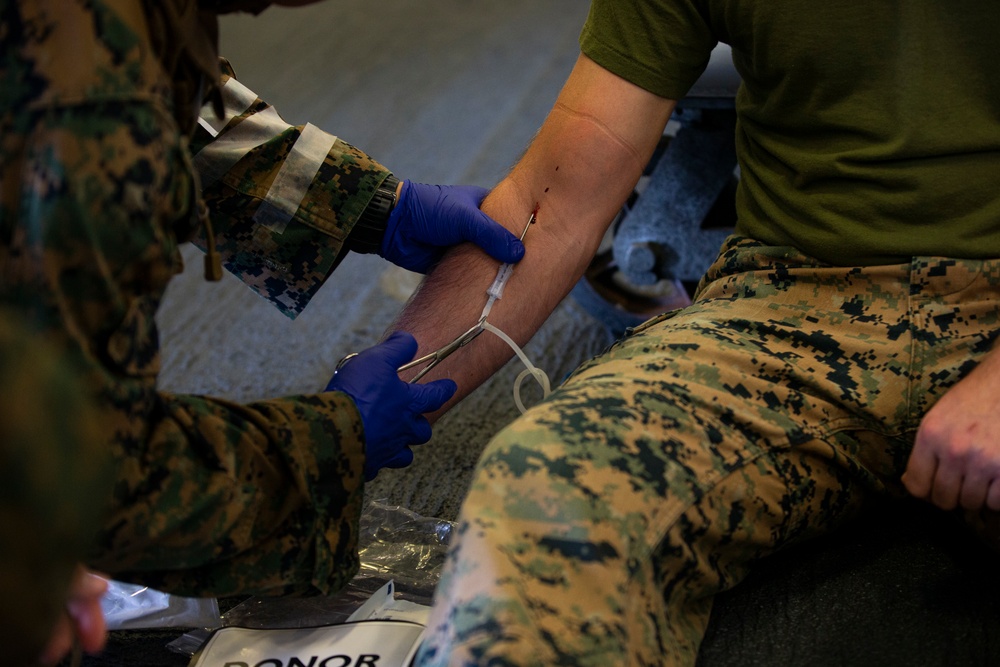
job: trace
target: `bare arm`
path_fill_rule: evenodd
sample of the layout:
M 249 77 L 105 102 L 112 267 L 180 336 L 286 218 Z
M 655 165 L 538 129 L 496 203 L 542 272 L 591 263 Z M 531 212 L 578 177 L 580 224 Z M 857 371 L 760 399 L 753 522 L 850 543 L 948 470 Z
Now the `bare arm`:
M 482 204 L 485 212 L 519 235 L 533 210 L 537 210 L 537 221 L 525 236 L 526 256 L 516 267 L 500 301 L 495 304 L 488 320 L 523 346 L 575 284 L 594 255 L 605 230 L 639 178 L 676 103 L 654 95 L 614 75 L 581 55 L 551 112 L 522 159 Z M 497 273 L 498 263 L 468 244 L 453 250 L 427 278 L 392 328 L 412 332 L 420 344 L 420 354 L 436 349 L 477 322 L 487 298 L 486 291 Z M 448 377 L 458 382 L 458 392 L 449 407 L 477 387 L 513 356 L 508 346 L 486 332 L 428 374 L 429 379 Z

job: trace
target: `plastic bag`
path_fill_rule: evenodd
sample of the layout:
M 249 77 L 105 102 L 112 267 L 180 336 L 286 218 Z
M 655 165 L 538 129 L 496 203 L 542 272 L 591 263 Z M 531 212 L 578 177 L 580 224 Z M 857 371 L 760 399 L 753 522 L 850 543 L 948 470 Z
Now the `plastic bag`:
M 218 602 L 213 598 L 190 598 L 171 595 L 146 587 L 112 580 L 108 580 L 108 590 L 101 602 L 102 608 L 109 630 L 178 627 L 196 627 L 215 628 L 222 624 Z
M 362 568 L 351 585 L 364 586 L 374 592 L 390 579 L 395 582 L 397 597 L 429 605 L 438 581 L 454 527 L 454 523 L 441 519 L 424 517 L 402 507 L 386 505 L 383 501 L 373 501 L 362 515 L 360 525 L 359 551 Z

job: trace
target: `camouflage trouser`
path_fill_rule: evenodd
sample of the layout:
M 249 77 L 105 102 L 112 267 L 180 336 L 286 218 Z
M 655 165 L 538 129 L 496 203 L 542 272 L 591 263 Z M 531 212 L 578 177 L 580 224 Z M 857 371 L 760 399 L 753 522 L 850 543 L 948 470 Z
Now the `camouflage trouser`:
M 782 547 L 827 531 L 854 515 L 872 493 L 902 494 L 901 478 L 922 414 L 989 350 L 1000 319 L 1000 262 L 915 258 L 910 264 L 862 268 L 829 268 L 786 248 L 765 247 L 745 239 L 732 239 L 703 282 L 692 307 L 651 320 L 577 371 L 556 393 L 494 438 L 480 460 L 438 593 L 420 664 L 556 665 L 693 664 L 716 594 L 740 581 L 752 561 Z

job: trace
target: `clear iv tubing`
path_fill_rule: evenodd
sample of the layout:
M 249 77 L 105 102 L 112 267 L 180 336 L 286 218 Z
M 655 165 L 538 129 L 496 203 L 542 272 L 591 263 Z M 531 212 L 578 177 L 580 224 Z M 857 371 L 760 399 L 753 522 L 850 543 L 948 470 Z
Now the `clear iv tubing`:
M 500 266 L 496 277 L 487 291 L 489 298 L 481 314 L 480 318 L 482 328 L 489 331 L 508 344 L 525 366 L 525 369 L 516 377 L 513 389 L 513 395 L 515 403 L 521 413 L 525 413 L 526 409 L 520 397 L 520 390 L 523 380 L 530 374 L 541 386 L 543 393 L 543 398 L 552 393 L 549 379 L 545 372 L 534 366 L 521 349 L 506 333 L 489 323 L 486 319 L 492 308 L 494 303 L 501 298 L 506 284 L 513 272 L 514 264 L 506 263 Z M 531 224 L 536 220 L 533 212 L 520 238 L 522 240 Z
M 515 379 L 513 390 L 513 397 L 516 405 L 522 414 L 526 413 L 526 409 L 520 397 L 520 389 L 523 381 L 529 374 L 542 386 L 543 398 L 548 396 L 551 392 L 550 382 L 546 373 L 533 365 L 518 345 L 505 333 L 488 322 L 484 321 L 482 327 L 500 338 L 510 346 L 525 366 L 524 370 Z

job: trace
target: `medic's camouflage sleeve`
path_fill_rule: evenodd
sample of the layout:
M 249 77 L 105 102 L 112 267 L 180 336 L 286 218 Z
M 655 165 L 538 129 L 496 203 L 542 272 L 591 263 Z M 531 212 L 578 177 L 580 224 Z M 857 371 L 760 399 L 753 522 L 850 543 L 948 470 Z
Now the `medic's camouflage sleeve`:
M 357 410 L 346 395 L 333 392 L 239 405 L 207 397 L 172 395 L 156 391 L 160 352 L 154 316 L 167 283 L 182 268 L 175 230 L 189 224 L 196 199 L 187 141 L 173 116 L 176 89 L 149 46 L 150 25 L 144 11 L 158 11 L 168 2 L 27 0 L 0 3 L 0 303 L 35 322 L 44 336 L 81 362 L 84 390 L 95 398 L 95 412 L 115 468 L 106 519 L 87 564 L 117 577 L 184 594 L 223 595 L 239 593 L 332 592 L 347 582 L 357 569 L 357 535 L 363 488 L 362 426 Z
M 34 664 L 65 606 L 74 570 L 82 561 L 100 521 L 110 483 L 110 464 L 100 440 L 96 415 L 90 407 L 71 358 L 36 332 L 17 313 L 4 309 L 0 311 L 0 601 L 0 621 L 5 666 Z
M 292 319 L 302 311 L 345 253 L 344 243 L 374 193 L 390 172 L 362 151 L 311 125 L 290 126 L 273 109 L 237 80 L 227 62 L 223 61 L 222 97 L 225 111 L 220 119 L 212 105 L 206 103 L 192 149 L 215 235 L 215 243 L 225 267 Z M 194 242 L 204 251 L 209 241 L 203 233 Z

